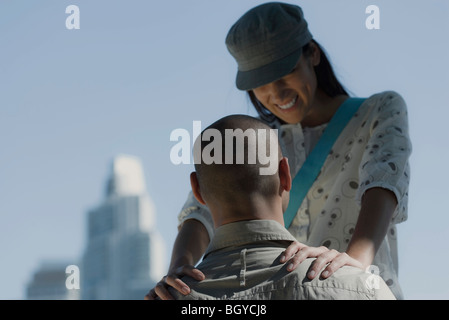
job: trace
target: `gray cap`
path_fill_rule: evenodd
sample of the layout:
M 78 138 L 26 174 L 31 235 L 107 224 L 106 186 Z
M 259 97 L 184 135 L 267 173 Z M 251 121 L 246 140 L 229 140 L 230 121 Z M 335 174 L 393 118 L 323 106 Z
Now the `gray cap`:
M 256 7 L 245 13 L 230 29 L 226 38 L 226 44 L 229 51 L 238 63 L 238 71 L 236 79 L 236 87 L 241 90 L 250 90 L 277 80 L 281 78 L 293 70 L 301 55 L 303 46 L 313 39 L 308 29 L 302 10 L 299 6 L 278 2 L 270 2 Z

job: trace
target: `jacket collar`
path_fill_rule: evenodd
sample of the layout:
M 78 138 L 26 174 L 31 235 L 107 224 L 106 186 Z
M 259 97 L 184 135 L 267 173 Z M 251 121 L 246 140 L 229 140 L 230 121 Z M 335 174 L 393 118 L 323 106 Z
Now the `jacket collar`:
M 296 239 L 280 224 L 276 221 L 272 220 L 248 220 L 244 221 L 239 221 L 223 225 L 217 228 L 213 238 L 204 255 L 206 255 L 213 251 L 233 246 L 237 246 L 260 241 L 296 241 Z

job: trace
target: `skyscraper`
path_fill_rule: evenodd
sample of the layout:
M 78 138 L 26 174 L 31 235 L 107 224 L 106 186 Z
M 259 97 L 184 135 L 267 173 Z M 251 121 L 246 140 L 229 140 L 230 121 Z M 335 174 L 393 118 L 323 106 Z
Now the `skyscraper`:
M 160 235 L 155 227 L 156 216 L 154 206 L 146 190 L 144 175 L 140 160 L 135 157 L 121 154 L 112 160 L 111 172 L 106 184 L 106 192 L 104 201 L 97 207 L 90 210 L 87 215 L 87 242 L 80 271 L 81 287 L 81 298 L 89 300 L 118 300 L 135 299 L 142 300 L 144 296 L 162 276 L 164 272 L 164 244 Z

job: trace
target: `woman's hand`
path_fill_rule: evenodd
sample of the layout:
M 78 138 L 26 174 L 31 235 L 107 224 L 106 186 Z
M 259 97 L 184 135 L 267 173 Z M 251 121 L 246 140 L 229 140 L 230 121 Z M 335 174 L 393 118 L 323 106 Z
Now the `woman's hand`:
M 170 264 L 168 274 L 159 281 L 154 288 L 150 290 L 144 298 L 146 300 L 153 300 L 157 299 L 168 300 L 174 299 L 167 288 L 171 287 L 185 295 L 190 293 L 190 289 L 180 278 L 183 276 L 189 276 L 198 281 L 204 280 L 205 276 L 200 270 L 192 266 L 197 263 L 200 258 L 204 253 L 209 243 L 209 238 L 207 230 L 202 223 L 193 219 L 186 221 L 181 225 L 173 247 L 171 263 Z
M 324 246 L 318 247 L 310 247 L 299 242 L 295 241 L 285 250 L 280 259 L 281 264 L 288 261 L 287 271 L 295 270 L 297 266 L 308 258 L 315 258 L 317 259 L 313 262 L 307 275 L 309 279 L 315 278 L 320 272 L 322 269 L 321 276 L 323 278 L 328 278 L 337 270 L 343 266 L 351 266 L 363 269 L 363 264 L 350 256 L 345 252 L 341 253 L 333 249 L 331 250 Z
M 340 252 L 336 250 L 332 249 L 319 255 L 314 262 L 313 262 L 307 275 L 308 278 L 311 279 L 315 278 L 322 269 L 325 268 L 321 273 L 321 278 L 326 278 L 330 277 L 333 273 L 343 266 L 351 266 L 363 269 L 363 264 L 359 261 L 355 259 L 350 256 L 345 252 Z
M 189 276 L 198 281 L 204 280 L 205 278 L 204 274 L 198 269 L 191 265 L 185 265 L 178 268 L 173 272 L 170 272 L 159 281 L 154 288 L 150 290 L 148 294 L 145 296 L 145 300 L 154 300 L 158 299 L 167 300 L 174 300 L 173 296 L 172 296 L 167 288 L 172 287 L 184 295 L 190 294 L 190 289 L 180 278 L 183 276 Z
M 322 254 L 329 251 L 329 249 L 323 246 L 319 247 L 310 247 L 299 242 L 295 241 L 290 244 L 281 256 L 280 261 L 282 263 L 289 262 L 288 267 L 287 265 L 287 270 L 290 271 L 294 270 L 298 265 L 308 258 L 313 258 L 317 257 Z

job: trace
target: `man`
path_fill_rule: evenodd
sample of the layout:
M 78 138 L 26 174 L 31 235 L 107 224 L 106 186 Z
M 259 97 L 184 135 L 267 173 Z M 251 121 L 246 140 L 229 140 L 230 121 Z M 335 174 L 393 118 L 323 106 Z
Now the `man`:
M 391 291 L 380 277 L 353 267 L 342 267 L 327 279 L 316 277 L 311 281 L 306 275 L 315 258 L 307 258 L 295 269 L 290 271 L 288 262 L 284 264 L 279 261 L 285 250 L 295 239 L 284 227 L 283 213 L 287 208 L 292 180 L 287 158 L 283 157 L 279 147 L 277 137 L 267 125 L 252 117 L 241 115 L 233 115 L 222 118 L 205 129 L 197 140 L 194 148 L 195 170 L 190 177 L 193 194 L 200 203 L 209 207 L 214 221 L 215 233 L 201 263 L 196 267 L 204 273 L 205 279 L 201 281 L 186 276 L 181 279 L 190 289 L 187 295 L 180 294 L 176 289 L 169 288 L 171 295 L 178 299 L 311 299 L 395 299 Z M 267 169 L 273 165 L 273 161 L 278 164 L 274 174 Z M 314 249 L 323 252 L 329 249 L 322 247 Z

